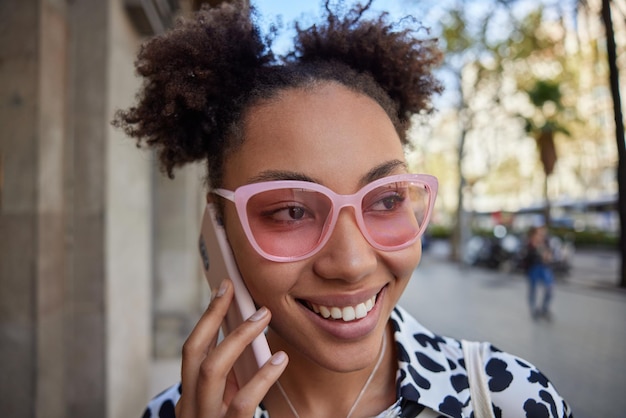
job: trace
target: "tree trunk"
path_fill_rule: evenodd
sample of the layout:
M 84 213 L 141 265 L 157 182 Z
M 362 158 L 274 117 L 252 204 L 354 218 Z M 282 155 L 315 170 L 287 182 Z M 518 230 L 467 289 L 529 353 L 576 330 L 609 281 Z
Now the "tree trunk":
M 544 211 L 544 225 L 549 228 L 551 225 L 551 204 L 548 192 L 549 177 L 553 172 L 557 158 L 556 149 L 554 141 L 554 131 L 547 129 L 545 129 L 540 131 L 536 138 L 538 149 L 540 154 L 540 158 L 545 176 L 544 179 L 544 196 L 545 202 Z
M 458 205 L 455 218 L 455 224 L 452 233 L 450 259 L 453 261 L 462 261 L 464 246 L 468 237 L 466 217 L 464 215 L 464 190 L 466 182 L 462 169 L 462 163 L 464 152 L 467 129 L 463 125 L 459 140 L 458 155 L 458 161 L 459 183 L 457 192 L 458 194 Z
M 619 86 L 619 78 L 618 69 L 616 61 L 616 46 L 610 8 L 610 0 L 602 0 L 602 17 L 606 32 L 608 61 L 610 73 L 610 85 L 614 106 L 614 116 L 616 132 L 616 139 L 618 151 L 618 166 L 617 170 L 618 184 L 618 210 L 620 221 L 620 233 L 619 248 L 621 255 L 621 265 L 619 281 L 619 287 L 626 288 L 626 239 L 624 231 L 626 227 L 626 146 L 624 142 L 624 127 Z
M 548 192 L 549 175 L 545 173 L 544 180 L 544 197 L 545 201 L 543 211 L 544 220 L 544 224 L 547 228 L 551 228 L 551 203 Z

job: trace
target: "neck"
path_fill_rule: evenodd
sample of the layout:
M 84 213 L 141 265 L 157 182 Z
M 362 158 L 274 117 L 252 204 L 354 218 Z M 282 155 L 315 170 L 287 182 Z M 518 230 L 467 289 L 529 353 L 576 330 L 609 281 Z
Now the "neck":
M 294 350 L 289 350 L 281 339 L 270 331 L 268 337 L 273 351 L 280 349 L 287 351 L 290 357 L 289 366 L 280 378 L 280 383 L 300 418 L 336 416 L 346 416 L 353 406 L 368 379 L 372 376 L 361 398 L 357 403 L 351 416 L 372 415 L 385 409 L 395 402 L 395 383 L 397 364 L 397 359 L 391 330 L 388 326 L 384 336 L 386 340 L 386 348 L 381 358 L 382 340 L 364 367 L 353 371 L 335 371 L 321 366 Z M 285 398 L 275 386 L 265 399 L 265 405 L 270 411 L 270 416 L 294 417 Z M 374 370 L 379 361 L 378 369 Z

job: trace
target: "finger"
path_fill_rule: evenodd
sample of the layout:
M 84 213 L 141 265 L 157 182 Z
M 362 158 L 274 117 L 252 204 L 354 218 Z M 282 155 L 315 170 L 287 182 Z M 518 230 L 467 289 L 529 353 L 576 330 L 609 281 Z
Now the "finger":
M 225 405 L 229 405 L 232 399 L 236 394 L 239 390 L 239 386 L 233 369 L 228 375 L 224 391 L 223 402 Z
M 181 416 L 194 416 L 196 403 L 195 396 L 200 366 L 210 350 L 215 347 L 219 334 L 219 328 L 227 311 L 233 296 L 233 288 L 230 280 L 224 280 L 217 291 L 212 292 L 212 300 L 208 307 L 199 320 L 183 345 L 181 373 L 182 381 L 182 394 L 180 404 Z
M 248 417 L 253 416 L 256 408 L 262 401 L 271 387 L 276 383 L 288 364 L 289 359 L 285 352 L 279 351 L 273 355 L 270 359 L 248 383 L 235 395 L 230 403 L 225 416 L 231 418 Z
M 209 416 L 215 413 L 214 406 L 218 403 L 223 405 L 224 399 L 233 395 L 225 394 L 228 375 L 231 371 L 236 361 L 253 339 L 260 335 L 268 325 L 272 315 L 267 308 L 262 307 L 241 325 L 236 328 L 213 350 L 209 353 L 201 364 L 197 384 L 197 397 L 200 416 Z

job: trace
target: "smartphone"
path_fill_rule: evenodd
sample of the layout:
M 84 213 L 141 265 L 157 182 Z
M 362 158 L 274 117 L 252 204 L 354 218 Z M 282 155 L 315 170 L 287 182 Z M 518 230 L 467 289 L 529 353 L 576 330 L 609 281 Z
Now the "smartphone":
M 226 278 L 230 278 L 234 288 L 234 297 L 221 327 L 224 337 L 253 314 L 257 310 L 237 267 L 231 248 L 228 242 L 223 224 L 217 217 L 217 211 L 213 203 L 208 203 L 204 213 L 199 241 L 199 247 L 204 273 L 211 289 L 217 289 L 222 281 Z M 262 332 L 244 351 L 234 366 L 235 377 L 240 388 L 248 382 L 263 364 L 272 357 L 266 337 Z

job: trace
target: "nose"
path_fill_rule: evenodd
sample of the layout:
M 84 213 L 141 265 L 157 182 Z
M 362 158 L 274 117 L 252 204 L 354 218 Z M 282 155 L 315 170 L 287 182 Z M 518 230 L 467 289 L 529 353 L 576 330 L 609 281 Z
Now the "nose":
M 315 257 L 314 268 L 317 274 L 325 278 L 355 282 L 361 280 L 374 272 L 377 267 L 378 259 L 376 251 L 367 241 L 361 232 L 356 222 L 353 211 L 344 208 L 339 215 L 335 227 L 323 249 Z

